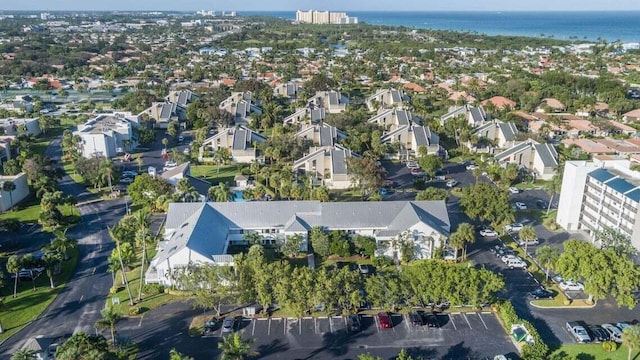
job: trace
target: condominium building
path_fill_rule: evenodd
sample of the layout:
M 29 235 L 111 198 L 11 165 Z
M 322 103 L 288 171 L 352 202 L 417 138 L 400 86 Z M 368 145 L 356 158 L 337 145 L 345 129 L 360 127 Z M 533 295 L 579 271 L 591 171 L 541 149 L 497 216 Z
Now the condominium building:
M 84 157 L 88 158 L 96 156 L 103 156 L 107 158 L 111 158 L 121 153 L 129 152 L 137 146 L 137 128 L 139 125 L 139 117 L 131 114 L 119 112 L 111 114 L 101 114 L 83 124 L 78 126 L 78 130 L 73 133 L 79 136 L 81 141 L 79 146 Z
M 318 11 L 314 10 L 304 11 L 298 10 L 296 13 L 296 21 L 300 23 L 321 24 L 358 24 L 358 17 L 350 17 L 344 12 L 340 12 Z
M 612 160 L 596 162 L 576 161 L 566 161 L 556 222 L 567 230 L 580 230 L 584 231 L 593 237 L 597 231 L 607 228 L 615 229 L 630 239 L 632 244 L 636 249 L 640 250 L 640 172 L 630 170 L 628 160 Z

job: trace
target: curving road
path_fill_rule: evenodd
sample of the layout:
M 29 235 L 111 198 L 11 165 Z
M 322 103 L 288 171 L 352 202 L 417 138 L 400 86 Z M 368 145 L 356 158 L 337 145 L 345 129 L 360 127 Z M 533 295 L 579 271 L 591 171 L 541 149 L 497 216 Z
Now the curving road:
M 68 336 L 78 331 L 95 333 L 94 324 L 101 316 L 100 311 L 104 306 L 112 281 L 111 276 L 107 271 L 107 259 L 113 246 L 105 227 L 115 224 L 125 213 L 125 198 L 107 201 L 99 201 L 74 181 L 66 174 L 59 182 L 59 188 L 67 194 L 72 195 L 78 200 L 82 223 L 70 230 L 67 234 L 70 238 L 77 239 L 79 250 L 79 262 L 70 280 L 52 304 L 36 319 L 1 345 L 0 358 L 8 358 L 30 338 L 39 335 L 52 338 Z M 44 154 L 52 159 L 59 160 L 61 155 L 60 138 L 53 140 Z

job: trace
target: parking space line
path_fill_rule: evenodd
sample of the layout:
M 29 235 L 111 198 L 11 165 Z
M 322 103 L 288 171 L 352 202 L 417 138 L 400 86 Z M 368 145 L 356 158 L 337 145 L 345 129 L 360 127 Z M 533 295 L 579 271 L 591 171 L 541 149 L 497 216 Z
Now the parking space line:
M 270 334 L 271 320 L 273 319 L 269 318 L 268 321 L 268 329 L 267 336 L 271 335 Z
M 378 334 L 380 331 L 380 326 L 378 320 L 378 318 L 376 317 L 374 317 L 374 321 L 376 325 L 376 327 Z
M 453 320 L 453 316 L 452 318 L 451 314 L 447 314 L 451 322 L 454 327 L 455 330 L 457 330 L 457 327 L 454 321 Z
M 287 318 L 284 318 L 283 325 L 284 323 L 283 329 L 283 333 L 286 334 L 287 332 Z
M 467 323 L 470 329 L 473 329 L 465 313 L 462 313 L 462 315 Z
M 405 314 L 404 316 L 403 314 L 405 326 L 407 327 L 407 331 L 410 332 L 411 332 L 411 327 L 410 329 L 408 318 L 408 314 Z
M 314 317 L 314 333 L 317 334 L 318 334 L 317 318 Z
M 252 334 L 251 336 L 253 337 L 255 332 L 255 329 L 256 321 L 253 321 Z
M 332 326 L 332 317 L 328 317 L 329 325 L 329 332 L 332 333 L 333 333 Z
M 480 313 L 477 313 L 478 316 L 482 322 L 486 330 L 487 329 L 488 331 L 488 328 L 482 317 Z

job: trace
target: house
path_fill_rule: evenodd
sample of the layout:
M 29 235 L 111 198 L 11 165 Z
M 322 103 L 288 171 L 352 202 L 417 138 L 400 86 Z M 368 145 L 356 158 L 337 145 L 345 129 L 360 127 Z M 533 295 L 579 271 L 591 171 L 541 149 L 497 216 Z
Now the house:
M 630 111 L 623 114 L 622 120 L 626 122 L 630 122 L 639 121 L 640 119 L 640 109 L 636 109 L 631 111 Z
M 485 100 L 480 103 L 481 106 L 486 107 L 489 103 L 493 104 L 494 107 L 499 110 L 510 109 L 514 109 L 516 106 L 516 102 L 512 100 L 502 96 L 494 96 L 489 99 Z
M 541 102 L 536 109 L 536 112 L 548 113 L 549 112 L 561 112 L 566 110 L 566 105 L 564 104 L 560 101 L 556 99 L 552 98 L 546 98 L 541 101 Z
M 0 175 L 0 212 L 6 212 L 29 195 L 29 188 L 27 182 L 27 177 L 25 173 L 20 173 L 16 175 L 8 176 Z M 16 188 L 10 192 L 2 190 L 2 185 L 6 182 L 12 182 Z
M 554 146 L 546 143 L 539 143 L 530 139 L 493 156 L 503 167 L 510 163 L 514 163 L 531 171 L 540 179 L 545 180 L 550 180 L 555 174 L 558 163 L 558 154 Z
M 166 129 L 171 121 L 184 121 L 186 118 L 186 108 L 175 103 L 164 101 L 166 102 L 155 102 L 148 108 L 143 111 L 139 116 L 146 116 L 155 121 L 154 127 L 162 129 Z
M 418 84 L 412 82 L 408 82 L 408 83 L 403 84 L 403 89 L 410 91 L 417 94 L 421 94 L 426 93 L 426 89 L 422 86 Z
M 101 114 L 83 124 L 78 126 L 78 130 L 73 133 L 81 138 L 80 147 L 83 157 L 103 156 L 107 158 L 112 158 L 118 154 L 130 151 L 137 146 L 137 138 L 135 130 L 139 125 L 139 118 L 131 113 L 118 112 L 111 114 Z
M 610 120 L 605 123 L 607 124 L 614 133 L 623 134 L 629 136 L 633 136 L 637 135 L 637 130 L 634 128 L 625 124 L 623 124 L 617 121 Z
M 584 152 L 592 155 L 599 154 L 615 154 L 616 151 L 603 144 L 594 141 L 589 139 L 565 139 L 561 141 L 567 148 L 574 145 L 580 148 Z
M 640 154 L 640 146 L 637 145 L 631 142 L 609 138 L 603 139 L 598 139 L 594 141 L 609 148 L 615 151 L 615 153 L 622 156 L 627 157 L 631 155 Z
M 297 83 L 289 81 L 291 82 L 282 83 L 275 86 L 273 91 L 276 97 L 281 97 L 286 99 L 290 102 L 297 100 L 299 93 L 303 90 L 301 86 Z
M 255 145 L 266 140 L 265 137 L 243 125 L 225 129 L 212 136 L 205 140 L 200 148 L 198 157 L 199 161 L 213 161 L 213 153 L 220 148 L 225 148 L 229 150 L 229 154 L 233 161 L 240 163 L 249 163 L 257 160 L 257 150 Z
M 399 157 L 397 158 L 406 159 L 417 156 L 420 147 L 425 147 L 428 154 L 446 157 L 446 152 L 443 147 L 439 144 L 439 136 L 435 133 L 431 131 L 429 127 L 414 125 L 403 125 L 392 131 L 388 132 L 381 137 L 381 144 L 391 144 L 396 143 L 400 144 L 400 149 L 398 153 L 394 154 L 387 154 L 387 158 Z
M 33 111 L 33 99 L 28 95 L 16 95 L 14 99 L 4 103 L 0 104 L 0 109 L 4 109 L 8 111 L 12 111 L 21 114 L 28 113 Z
M 339 130 L 335 127 L 324 123 L 313 125 L 308 125 L 294 135 L 295 137 L 303 141 L 308 140 L 315 146 L 332 146 L 345 139 L 348 136 L 343 131 Z
M 311 179 L 314 184 L 323 185 L 330 189 L 348 189 L 352 184 L 350 175 L 349 177 L 347 159 L 351 157 L 360 157 L 360 155 L 351 152 L 350 150 L 339 145 L 327 146 L 313 147 L 309 149 L 309 153 L 293 163 L 293 171 L 303 174 Z
M 416 124 L 423 124 L 424 120 L 417 116 L 406 110 L 400 109 L 387 109 L 380 112 L 368 120 L 369 123 L 376 124 L 382 127 L 387 131 L 392 131 L 401 127 Z
M 399 90 L 391 88 L 377 90 L 375 94 L 370 96 L 364 100 L 367 106 L 368 110 L 373 112 L 391 108 L 396 109 L 403 109 L 403 103 L 406 99 L 403 93 Z
M 12 142 L 15 141 L 15 136 L 0 136 L 0 166 L 18 154 L 18 149 L 12 147 Z
M 165 99 L 166 102 L 173 103 L 180 107 L 185 108 L 192 102 L 198 99 L 198 95 L 193 92 L 189 90 L 180 90 L 176 91 L 171 91 Z
M 45 337 L 41 335 L 36 336 L 28 339 L 21 348 L 22 350 L 26 350 L 33 354 L 35 360 L 44 360 L 55 359 L 50 353 L 50 346 L 54 343 L 54 339 Z
M 190 163 L 186 162 L 164 172 L 159 176 L 175 187 L 180 179 L 187 179 L 190 185 L 197 191 L 200 196 L 199 201 L 203 202 L 209 200 L 208 195 L 208 191 L 211 186 L 211 183 L 199 178 L 191 176 L 190 169 Z
M 164 240 L 158 244 L 158 252 L 151 262 L 145 277 L 145 283 L 156 283 L 168 286 L 174 284 L 175 274 L 192 264 L 233 265 L 233 256 L 226 254 L 230 245 L 246 244 L 245 234 L 260 234 L 264 245 L 283 244 L 288 236 L 298 235 L 302 237 L 301 251 L 308 251 L 308 232 L 314 227 L 322 227 L 325 231 L 342 230 L 353 236 L 361 235 L 374 237 L 377 246 L 376 255 L 397 258 L 400 253 L 396 239 L 401 238 L 412 243 L 416 258 L 433 258 L 437 249 L 443 246 L 450 233 L 450 223 L 445 201 L 336 202 L 297 201 L 172 203 L 170 203 L 165 224 Z
M 469 141 L 467 145 L 469 149 L 475 152 L 491 152 L 495 146 L 495 148 L 508 148 L 514 146 L 517 140 L 517 136 L 519 132 L 514 123 L 510 122 L 506 123 L 499 120 L 494 120 L 476 128 L 473 133 L 473 138 L 476 138 L 475 142 Z
M 312 124 L 316 124 L 326 119 L 326 110 L 323 108 L 317 108 L 312 106 L 298 109 L 292 114 L 283 119 L 283 124 L 287 125 L 291 125 L 299 123 L 308 122 Z
M 7 118 L 5 119 L 0 119 L 0 126 L 4 131 L 4 135 L 11 135 L 16 136 L 22 133 L 25 133 L 34 137 L 40 135 L 41 131 L 38 118 Z
M 248 187 L 251 183 L 250 178 L 247 176 L 240 174 L 238 174 L 234 176 L 234 181 L 236 189 L 237 188 L 244 189 Z
M 308 103 L 313 106 L 325 109 L 330 114 L 345 112 L 346 107 L 349 103 L 349 99 L 344 95 L 338 92 L 334 91 L 318 91 L 316 95 L 309 99 Z
M 488 120 L 488 117 L 484 110 L 482 106 L 476 107 L 472 107 L 469 105 L 462 105 L 464 106 L 454 107 L 450 108 L 448 113 L 442 116 L 440 120 L 443 126 L 449 119 L 453 119 L 457 117 L 462 116 L 466 118 L 468 122 L 472 127 L 476 127 L 481 125 Z
M 250 116 L 254 114 L 258 115 L 262 114 L 262 110 L 259 105 L 259 101 L 253 97 L 252 92 L 248 91 L 244 92 L 235 92 L 230 96 L 219 104 L 219 109 L 225 111 L 233 116 L 235 124 L 240 125 L 245 125 L 249 123 Z

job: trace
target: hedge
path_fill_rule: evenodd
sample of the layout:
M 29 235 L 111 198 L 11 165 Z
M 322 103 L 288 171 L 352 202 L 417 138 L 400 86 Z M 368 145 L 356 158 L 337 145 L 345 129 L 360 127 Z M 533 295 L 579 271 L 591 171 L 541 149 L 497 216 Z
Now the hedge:
M 545 360 L 550 350 L 547 344 L 544 343 L 537 330 L 531 323 L 518 317 L 510 301 L 503 301 L 498 304 L 497 311 L 504 324 L 506 331 L 510 331 L 512 324 L 522 324 L 529 333 L 533 340 L 533 344 L 525 343 L 522 346 L 522 358 L 526 360 Z

